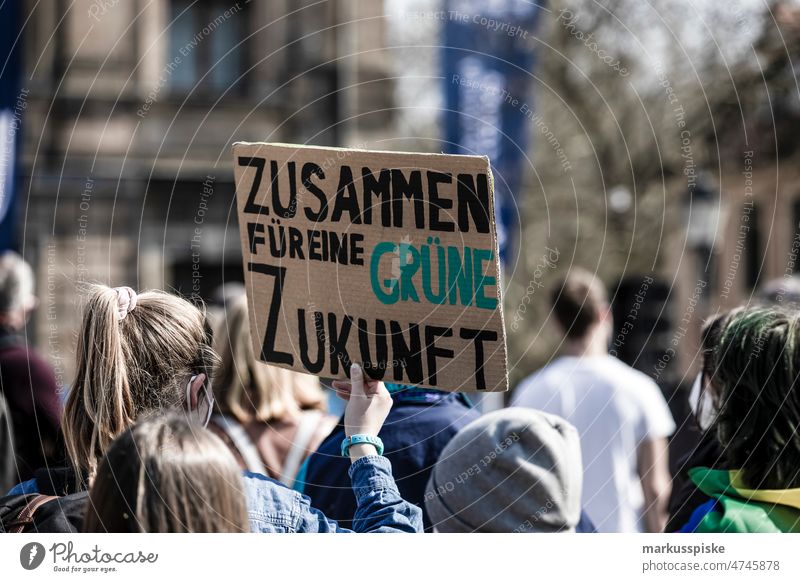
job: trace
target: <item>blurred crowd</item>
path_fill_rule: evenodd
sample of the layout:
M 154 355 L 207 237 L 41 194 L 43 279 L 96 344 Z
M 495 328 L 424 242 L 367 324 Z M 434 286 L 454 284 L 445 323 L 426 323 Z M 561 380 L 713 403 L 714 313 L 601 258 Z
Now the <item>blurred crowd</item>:
M 63 393 L 48 362 L 23 340 L 26 322 L 37 304 L 32 270 L 19 255 L 9 252 L 0 256 L 0 490 L 0 531 L 13 532 L 611 532 L 800 532 L 800 311 L 793 308 L 797 294 L 790 279 L 767 285 L 756 301 L 710 318 L 703 326 L 700 370 L 689 397 L 692 416 L 677 423 L 657 383 L 608 353 L 614 327 L 606 288 L 590 273 L 575 267 L 551 289 L 552 312 L 562 338 L 559 355 L 513 389 L 509 407 L 481 415 L 467 394 L 369 380 L 355 363 L 347 381 L 334 381 L 326 391 L 321 379 L 261 363 L 251 342 L 247 301 L 243 288 L 225 290 L 218 305 L 205 309 L 171 293 L 92 285 L 87 291 L 81 327 L 76 332 L 76 376 Z M 346 402 L 342 415 L 334 414 L 333 397 Z

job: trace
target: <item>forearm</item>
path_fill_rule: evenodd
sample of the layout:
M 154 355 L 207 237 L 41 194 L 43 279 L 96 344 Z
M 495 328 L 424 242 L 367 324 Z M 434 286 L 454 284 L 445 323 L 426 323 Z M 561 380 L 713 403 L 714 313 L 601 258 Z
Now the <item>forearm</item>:
M 639 448 L 639 455 L 638 470 L 644 495 L 645 506 L 643 512 L 643 521 L 648 532 L 662 533 L 666 527 L 668 516 L 668 504 L 671 488 L 671 480 L 667 463 L 667 444 L 666 439 L 653 439 L 642 443 Z
M 660 533 L 664 531 L 667 523 L 668 516 L 667 505 L 669 495 L 668 493 L 669 489 L 667 485 L 666 492 L 659 494 L 652 492 L 645 492 L 645 507 L 643 513 L 643 519 L 647 532 L 656 533 Z

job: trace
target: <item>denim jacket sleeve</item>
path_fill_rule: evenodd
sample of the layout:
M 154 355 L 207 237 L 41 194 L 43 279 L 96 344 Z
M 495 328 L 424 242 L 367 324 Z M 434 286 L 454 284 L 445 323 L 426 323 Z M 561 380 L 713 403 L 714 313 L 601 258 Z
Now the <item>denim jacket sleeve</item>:
M 389 460 L 381 456 L 366 456 L 355 461 L 348 469 L 357 503 L 357 507 L 353 520 L 353 531 L 360 533 L 414 533 L 422 531 L 422 514 L 420 508 L 402 499 L 393 477 Z M 305 531 L 350 532 L 340 527 L 333 521 L 328 519 L 316 509 L 309 507 L 304 521 Z
M 390 462 L 385 457 L 368 456 L 354 461 L 349 470 L 358 507 L 353 521 L 355 532 L 400 532 L 413 533 L 422 531 L 421 509 L 402 499 L 392 476 Z M 255 532 L 350 533 L 348 529 L 342 528 L 333 520 L 329 519 L 320 511 L 312 507 L 309 498 L 261 475 L 246 472 L 245 481 L 251 530 Z
M 366 456 L 357 460 L 350 466 L 349 471 L 357 503 L 357 507 L 353 520 L 353 530 L 360 532 L 404 532 L 409 533 L 422 532 L 422 512 L 420 508 L 404 500 L 400 494 L 392 474 L 391 462 L 384 456 Z

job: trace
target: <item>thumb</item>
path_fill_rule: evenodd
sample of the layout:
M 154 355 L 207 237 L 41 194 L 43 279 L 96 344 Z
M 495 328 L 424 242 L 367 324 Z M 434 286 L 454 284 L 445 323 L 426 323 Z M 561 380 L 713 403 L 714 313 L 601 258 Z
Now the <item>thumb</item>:
M 360 365 L 356 363 L 352 363 L 350 370 L 350 380 L 352 388 L 351 394 L 358 396 L 365 394 L 364 386 L 363 371 Z

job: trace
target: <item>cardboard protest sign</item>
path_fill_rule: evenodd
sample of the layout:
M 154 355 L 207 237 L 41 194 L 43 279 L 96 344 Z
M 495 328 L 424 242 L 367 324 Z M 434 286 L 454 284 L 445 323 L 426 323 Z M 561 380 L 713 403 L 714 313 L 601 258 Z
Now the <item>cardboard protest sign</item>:
M 488 157 L 384 152 L 258 143 L 238 143 L 233 146 L 238 213 L 254 350 L 268 363 L 324 377 L 347 378 L 351 362 L 360 362 L 368 376 L 385 381 L 454 390 L 508 390 L 506 339 L 503 319 L 493 201 L 493 186 Z

